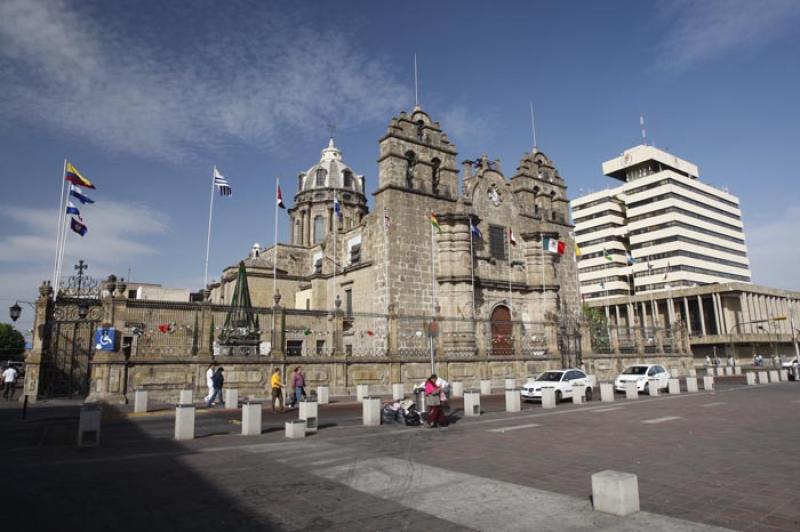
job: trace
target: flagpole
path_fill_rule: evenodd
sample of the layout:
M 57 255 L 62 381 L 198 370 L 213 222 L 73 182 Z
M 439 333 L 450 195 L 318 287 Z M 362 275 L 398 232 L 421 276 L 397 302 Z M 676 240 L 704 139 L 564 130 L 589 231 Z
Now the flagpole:
M 432 325 L 436 315 L 436 301 L 437 297 L 436 293 L 435 268 L 435 259 L 434 242 L 435 238 L 434 233 L 434 227 L 431 223 L 431 270 L 432 292 L 432 314 L 431 323 Z M 433 331 L 429 329 L 430 347 L 431 369 L 431 374 L 435 373 L 434 356 L 434 344 Z
M 279 177 L 276 177 L 276 187 L 274 213 L 274 230 L 273 265 L 273 301 L 274 303 L 277 289 L 277 272 L 278 250 L 278 212 L 279 208 L 277 202 L 279 186 Z
M 58 278 L 58 270 L 60 253 L 62 236 L 62 224 L 64 224 L 66 216 L 66 210 L 64 204 L 65 199 L 66 169 L 67 160 L 64 158 L 62 175 L 60 180 L 61 190 L 57 226 L 56 251 L 54 259 L 54 265 L 52 281 L 52 287 L 54 291 L 55 297 L 57 297 L 58 288 L 57 284 Z
M 511 319 L 513 320 L 513 313 L 512 290 L 512 276 L 513 262 L 512 251 L 509 233 L 505 230 L 508 252 L 508 287 L 509 309 L 509 314 Z
M 336 206 L 338 199 L 336 190 L 334 187 L 334 210 L 332 219 L 333 233 L 333 285 L 332 302 L 335 307 L 336 293 L 336 286 L 337 248 L 337 244 L 338 214 L 336 211 Z
M 472 224 L 472 220 L 470 216 L 469 226 L 470 252 L 471 280 L 472 300 L 472 314 L 473 320 L 476 316 L 476 310 L 475 291 L 474 260 L 473 243 Z
M 60 250 L 58 258 L 58 265 L 56 277 L 56 287 L 54 291 L 54 301 L 57 300 L 58 292 L 58 285 L 60 282 L 66 246 L 66 242 L 69 234 L 68 231 L 68 225 L 66 219 L 66 207 L 69 195 L 67 195 L 62 206 L 63 215 L 62 213 L 63 220 L 61 230 L 61 241 Z M 66 176 L 66 170 L 65 168 L 64 179 Z
M 216 167 L 214 165 L 212 172 L 210 196 L 210 203 L 208 220 L 207 239 L 207 247 L 204 264 L 204 282 L 203 289 L 206 289 L 208 284 L 208 268 L 210 249 L 210 244 L 213 210 L 215 181 Z

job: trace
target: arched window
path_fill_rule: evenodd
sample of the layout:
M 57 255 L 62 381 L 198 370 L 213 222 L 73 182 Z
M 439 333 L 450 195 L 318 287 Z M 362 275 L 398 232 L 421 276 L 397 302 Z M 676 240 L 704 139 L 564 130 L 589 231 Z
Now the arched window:
M 317 244 L 323 241 L 325 237 L 325 218 L 321 215 L 317 215 L 314 219 L 314 244 Z
M 302 245 L 302 227 L 301 222 L 299 219 L 295 221 L 295 225 L 294 240 L 295 245 Z
M 416 136 L 417 140 L 421 141 L 423 140 L 424 132 L 424 121 L 419 119 L 416 123 Z
M 405 154 L 407 164 L 406 173 L 406 187 L 412 189 L 413 187 L 414 171 L 416 164 L 416 154 L 412 151 L 407 151 Z
M 317 187 L 321 187 L 325 186 L 325 180 L 327 173 L 325 169 L 319 168 L 316 172 L 316 182 L 315 182 Z
M 440 179 L 440 172 L 441 160 L 438 158 L 433 158 L 431 162 L 432 166 L 432 191 L 434 194 L 438 194 L 439 185 Z
M 352 188 L 353 180 L 353 175 L 351 171 L 349 170 L 345 170 L 344 173 L 344 187 L 350 189 L 348 188 Z

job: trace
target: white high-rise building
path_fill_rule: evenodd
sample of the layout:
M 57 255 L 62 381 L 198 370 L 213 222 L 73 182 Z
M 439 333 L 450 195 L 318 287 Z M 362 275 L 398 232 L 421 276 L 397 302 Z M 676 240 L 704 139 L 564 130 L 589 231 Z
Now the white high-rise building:
M 586 299 L 632 295 L 645 292 L 734 281 L 750 282 L 751 276 L 738 197 L 699 181 L 698 166 L 651 146 L 640 145 L 626 151 L 621 156 L 602 163 L 604 175 L 624 182 L 621 186 L 585 195 L 571 202 L 577 244 L 581 250 L 578 266 L 581 295 Z

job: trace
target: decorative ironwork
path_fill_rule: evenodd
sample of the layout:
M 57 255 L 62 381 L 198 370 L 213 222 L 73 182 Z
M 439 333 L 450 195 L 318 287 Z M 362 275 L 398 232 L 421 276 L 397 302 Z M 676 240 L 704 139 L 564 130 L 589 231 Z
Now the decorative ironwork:
M 242 356 L 257 355 L 260 341 L 260 330 L 258 317 L 252 307 L 244 261 L 239 262 L 238 277 L 230 307 L 219 340 L 220 354 Z
M 88 298 L 100 298 L 101 281 L 84 273 L 89 268 L 88 263 L 81 259 L 74 267 L 77 273 L 67 278 L 66 282 L 62 281 L 59 287 L 59 297 Z

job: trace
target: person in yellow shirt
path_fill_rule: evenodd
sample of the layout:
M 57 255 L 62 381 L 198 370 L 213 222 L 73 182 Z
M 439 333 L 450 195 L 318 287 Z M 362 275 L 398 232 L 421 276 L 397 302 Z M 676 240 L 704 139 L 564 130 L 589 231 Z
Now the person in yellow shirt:
M 282 383 L 280 369 L 276 368 L 273 372 L 271 379 L 271 385 L 272 409 L 274 414 L 276 410 L 276 400 L 278 404 L 278 412 L 284 412 L 283 401 L 283 390 L 284 386 Z

